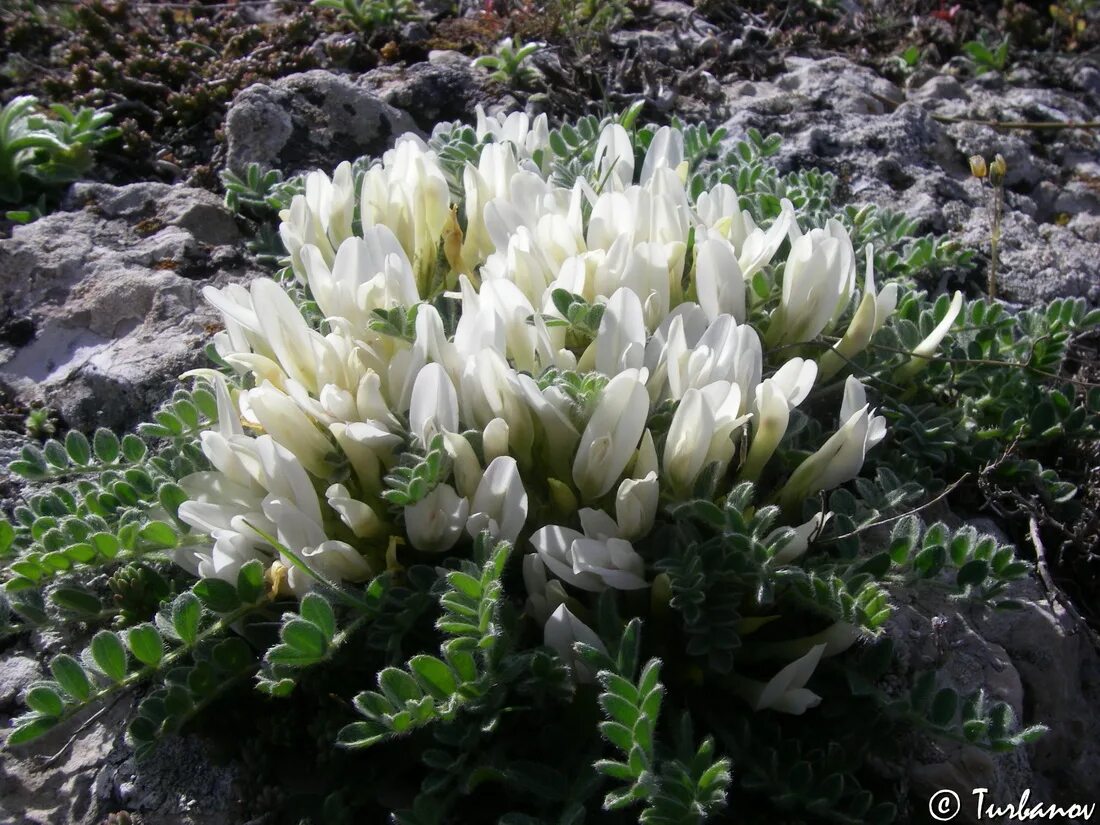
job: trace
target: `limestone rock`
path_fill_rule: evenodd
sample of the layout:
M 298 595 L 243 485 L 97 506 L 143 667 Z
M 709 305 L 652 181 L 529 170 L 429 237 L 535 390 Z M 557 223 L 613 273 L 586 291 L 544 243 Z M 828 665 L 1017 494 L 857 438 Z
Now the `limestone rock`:
M 481 90 L 479 77 L 484 73 L 473 68 L 472 64 L 452 58 L 407 66 L 383 66 L 366 73 L 360 81 L 363 93 L 376 94 L 388 104 L 410 113 L 416 122 L 407 127 L 430 133 L 434 125 L 446 121 L 461 120 L 470 121 L 477 103 L 489 104 L 490 98 Z
M 228 110 L 225 127 L 228 168 L 241 172 L 253 161 L 265 169 L 278 169 L 288 174 L 320 168 L 329 171 L 342 161 L 383 152 L 392 142 L 393 138 L 415 127 L 412 119 L 348 77 L 321 70 L 314 70 L 251 86 L 239 93 Z
M 234 219 L 211 192 L 151 182 L 117 187 L 101 184 L 77 184 L 71 192 L 67 210 L 15 229 L 11 239 L 0 240 L 0 382 L 22 401 L 40 400 L 59 410 L 70 426 L 91 430 L 98 426 L 131 427 L 169 394 L 179 373 L 204 363 L 203 347 L 218 319 L 201 298 L 201 287 L 260 275 L 245 255 Z

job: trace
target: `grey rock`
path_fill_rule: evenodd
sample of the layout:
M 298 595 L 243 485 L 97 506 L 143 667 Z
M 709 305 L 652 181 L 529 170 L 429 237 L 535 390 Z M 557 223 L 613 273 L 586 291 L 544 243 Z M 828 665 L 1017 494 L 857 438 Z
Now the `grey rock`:
M 144 822 L 159 825 L 237 825 L 241 820 L 236 767 L 214 763 L 201 743 L 192 738 L 164 740 L 150 758 L 136 764 L 124 737 L 125 724 L 133 711 L 131 698 L 120 698 L 106 704 L 101 715 L 93 719 L 90 708 L 27 747 L 6 752 L 0 771 L 0 825 L 101 825 L 109 814 L 124 811 L 138 813 Z
M 1035 580 L 1018 581 L 1010 595 L 1023 605 L 1016 611 L 993 611 L 952 601 L 931 586 L 895 593 L 898 603 L 889 630 L 901 663 L 900 683 L 910 684 L 917 673 L 936 668 L 940 687 L 954 687 L 963 697 L 982 687 L 991 700 L 1007 702 L 1023 725 L 1043 723 L 1050 731 L 1034 745 L 1005 754 L 989 754 L 969 745 L 936 740 L 915 742 L 906 772 L 912 784 L 910 795 L 920 805 L 941 789 L 955 790 L 964 801 L 960 822 L 976 822 L 973 788 L 988 787 L 990 800 L 1001 804 L 1017 800 L 1026 789 L 1037 802 L 1093 800 L 1100 791 L 1100 781 L 1092 767 L 1100 757 L 1100 722 L 1093 711 L 1100 698 L 1100 657 L 1084 633 L 1057 603 L 1051 605 Z
M 481 88 L 482 71 L 474 69 L 471 64 L 449 60 L 445 62 L 418 63 L 408 67 L 393 65 L 379 67 L 365 74 L 359 81 L 360 87 L 394 107 L 409 112 L 415 120 L 415 125 L 410 121 L 406 129 L 418 127 L 425 132 L 431 132 L 434 125 L 442 121 L 471 120 L 476 103 L 488 104 L 490 99 Z
M 447 67 L 460 71 L 468 70 L 472 62 L 471 58 L 457 51 L 448 49 L 436 49 L 430 51 L 428 55 L 428 62 L 433 65 Z
M 1010 206 L 1003 216 L 998 275 L 999 293 L 1008 300 L 1030 305 L 1047 302 L 1060 297 L 1083 298 L 1093 304 L 1100 304 L 1100 280 L 1096 276 L 1097 249 L 1095 243 L 1077 234 L 1074 227 L 1048 223 L 1039 223 L 1014 206 Z M 987 206 L 976 207 L 969 207 L 956 214 L 961 224 L 955 226 L 952 234 L 966 246 L 989 254 L 990 212 Z
M 12 238 L 0 241 L 0 380 L 18 400 L 43 402 L 60 411 L 70 426 L 86 429 L 101 426 L 128 428 L 168 395 L 179 373 L 204 363 L 202 348 L 218 318 L 201 299 L 201 287 L 260 275 L 243 253 L 234 219 L 211 192 L 180 186 L 146 182 L 117 188 L 103 184 L 78 184 L 70 191 L 69 208 L 14 230 Z
M 841 57 L 821 60 L 787 59 L 787 71 L 772 80 L 725 83 L 723 91 L 730 114 L 724 125 L 731 141 L 742 138 L 749 127 L 782 135 L 783 143 L 774 161 L 782 172 L 815 167 L 835 174 L 842 183 L 838 195 L 854 205 L 871 204 L 900 211 L 919 219 L 919 231 L 945 233 L 964 247 L 979 250 L 979 267 L 988 262 L 990 189 L 970 177 L 968 156 L 1003 154 L 1007 163 L 1004 231 L 999 279 L 1006 297 L 1023 303 L 1069 296 L 1100 301 L 1100 284 L 1095 273 L 1100 195 L 1094 136 L 1080 131 L 1049 132 L 997 130 L 975 122 L 940 123 L 932 113 L 974 120 L 1089 120 L 1095 116 L 1086 96 L 1062 89 L 1036 88 L 1031 80 L 1022 88 L 996 72 L 960 81 L 947 70 L 908 90 L 908 99 L 902 102 L 898 88 Z M 974 279 L 985 280 L 981 268 Z
M 314 70 L 251 86 L 241 91 L 230 106 L 226 118 L 227 166 L 241 172 L 253 161 L 266 169 L 277 168 L 287 173 L 306 171 L 318 168 L 330 170 L 343 160 L 353 160 L 364 155 L 379 154 L 388 147 L 394 137 L 414 127 L 411 119 L 347 77 L 322 70 Z
M 1035 159 L 1026 141 L 1015 135 L 996 131 L 990 127 L 973 123 L 959 123 L 948 126 L 948 132 L 955 142 L 961 155 L 965 157 L 979 155 L 991 161 L 995 154 L 1001 154 L 1006 162 L 1005 187 L 1023 186 L 1029 188 L 1034 186 L 1042 179 L 1057 174 L 1051 165 Z
M 1100 69 L 1093 65 L 1085 64 L 1078 69 L 1073 78 L 1074 85 L 1078 88 L 1100 99 Z
M 923 103 L 934 101 L 968 99 L 968 95 L 962 85 L 956 78 L 949 75 L 935 75 L 926 82 L 910 91 L 909 99 L 916 102 Z
M 5 658 L 0 665 L 0 708 L 10 707 L 16 703 L 22 693 L 35 681 L 42 678 L 42 672 L 36 660 L 25 655 L 15 655 Z
M 841 57 L 831 57 L 821 60 L 802 58 L 790 58 L 787 63 L 793 70 L 777 79 L 776 86 L 783 91 L 803 97 L 817 105 L 852 114 L 882 114 L 904 101 L 904 95 L 898 87 L 866 68 L 858 66 Z
M 1062 187 L 1054 201 L 1053 208 L 1057 213 L 1073 216 L 1082 213 L 1100 214 L 1100 194 L 1093 183 L 1079 180 L 1070 181 Z

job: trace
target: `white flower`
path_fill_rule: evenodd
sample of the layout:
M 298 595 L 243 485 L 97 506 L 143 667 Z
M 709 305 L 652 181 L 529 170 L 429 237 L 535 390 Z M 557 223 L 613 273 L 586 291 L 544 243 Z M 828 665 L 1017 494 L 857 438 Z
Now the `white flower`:
M 489 463 L 479 483 L 470 506 L 470 514 L 466 523 L 467 532 L 475 538 L 484 530 L 488 530 L 494 541 L 505 541 L 514 544 L 526 521 L 528 510 L 528 497 L 521 480 L 515 459 L 508 456 L 500 456 Z
M 482 475 L 482 468 L 472 447 L 467 439 L 461 434 L 444 432 L 444 447 L 452 462 L 454 479 L 456 489 L 461 496 L 470 497 L 474 495 Z
M 211 547 L 187 546 L 174 549 L 171 553 L 174 562 L 183 567 L 196 576 L 204 578 L 217 578 L 235 584 L 241 567 L 250 560 L 258 560 L 267 565 L 271 560 L 270 554 L 261 550 L 256 541 L 233 530 L 219 530 L 209 533 L 215 541 Z
M 619 288 L 612 296 L 605 309 L 595 342 L 596 349 L 595 364 L 597 370 L 608 376 L 614 376 L 627 369 L 637 369 L 643 366 L 646 334 L 642 303 L 634 292 L 625 288 Z
M 826 644 L 818 644 L 802 657 L 784 667 L 766 684 L 747 679 L 740 680 L 738 690 L 750 703 L 755 711 L 768 709 L 795 715 L 802 715 L 806 710 L 820 705 L 821 697 L 804 687 L 812 675 L 826 648 Z
M 900 366 L 894 373 L 894 380 L 899 382 L 908 382 L 928 365 L 928 360 L 935 352 L 962 310 L 964 301 L 962 293 L 957 290 L 944 317 L 931 332 L 913 351 L 913 357 L 906 363 Z
M 897 285 L 892 283 L 876 294 L 873 274 L 873 249 L 869 244 L 866 250 L 866 264 L 864 294 L 842 339 L 836 343 L 832 349 L 823 354 L 820 360 L 822 377 L 827 379 L 847 365 L 848 361 L 865 349 L 874 335 L 885 323 L 896 307 L 897 301 Z
M 413 388 L 409 416 L 410 431 L 418 438 L 423 446 L 429 445 L 436 434 L 447 432 L 457 432 L 459 423 L 457 393 L 445 369 L 438 364 L 432 363 L 426 365 L 417 375 Z
M 678 170 L 684 159 L 684 142 L 683 133 L 678 129 L 674 130 L 668 126 L 662 126 L 655 132 L 651 141 L 644 160 L 639 182 L 644 186 L 654 178 L 660 169 Z
M 524 157 L 530 158 L 538 149 L 545 149 L 549 144 L 549 131 L 547 114 L 540 114 L 535 117 L 533 123 L 525 112 L 512 112 L 503 117 L 499 116 L 486 115 L 484 108 L 479 103 L 476 108 L 476 122 L 475 133 L 479 140 L 490 136 L 497 142 L 510 141 Z
M 644 577 L 644 562 L 628 541 L 618 538 L 594 538 L 572 529 L 554 525 L 539 528 L 530 539 L 540 558 L 550 571 L 567 583 L 584 590 L 597 592 L 609 587 L 619 590 L 643 589 L 649 586 Z
M 511 454 L 525 464 L 529 459 L 534 430 L 531 412 L 515 371 L 497 350 L 483 349 L 466 360 L 459 385 L 460 417 L 468 426 L 485 427 L 495 418 L 501 418 L 507 425 L 507 436 Z
M 702 241 L 696 249 L 694 282 L 698 303 L 712 323 L 720 315 L 730 315 L 738 323 L 744 323 L 746 315 L 745 281 L 732 245 L 722 237 L 711 237 Z
M 804 498 L 821 490 L 828 490 L 856 477 L 862 467 L 866 451 L 881 441 L 886 435 L 885 418 L 874 415 L 866 401 L 866 393 L 861 381 L 850 375 L 846 381 L 840 419 L 842 423 L 840 429 L 829 438 L 821 448 L 802 462 L 789 479 L 780 494 L 780 502 L 785 512 L 792 514 Z
M 616 495 L 616 518 L 619 534 L 623 538 L 631 540 L 643 538 L 652 528 L 659 504 L 658 460 L 651 432 L 647 428 L 635 459 L 631 478 L 624 479 L 619 485 Z
M 412 264 L 420 290 L 424 293 L 435 266 L 440 238 L 449 214 L 450 193 L 446 178 L 435 154 L 416 136 L 409 134 L 399 138 L 395 146 L 384 154 L 381 165 L 374 165 L 364 174 L 360 194 L 361 219 L 364 226 L 385 225 L 394 233 Z
M 772 377 L 763 381 L 756 389 L 754 405 L 753 436 L 749 452 L 740 474 L 741 479 L 757 480 L 764 467 L 773 454 L 786 432 L 789 422 L 790 411 L 796 407 L 805 399 L 813 385 L 818 369 L 814 362 L 798 358 L 787 361 Z
M 523 577 L 525 589 L 528 595 L 524 611 L 540 625 L 544 625 L 557 608 L 568 601 L 569 597 L 560 581 L 556 579 L 548 580 L 546 567 L 537 554 L 529 553 L 523 557 Z
M 339 516 L 342 522 L 349 527 L 356 536 L 360 538 L 384 535 L 386 528 L 384 522 L 367 503 L 352 498 L 347 488 L 340 484 L 333 484 L 328 487 L 325 494 L 327 503 Z
M 808 550 L 811 538 L 816 537 L 832 517 L 832 513 L 824 513 L 819 512 L 806 522 L 794 528 L 780 528 L 770 533 L 764 540 L 764 545 L 770 545 L 779 539 L 784 532 L 791 530 L 786 543 L 772 556 L 771 563 L 778 565 L 788 564 L 800 557 Z
M 444 552 L 452 548 L 463 532 L 469 510 L 469 501 L 455 492 L 454 488 L 447 484 L 440 484 L 420 501 L 404 508 L 405 525 L 410 543 L 417 549 L 426 552 Z
M 280 235 L 291 256 L 292 267 L 297 278 L 304 283 L 300 254 L 303 247 L 310 245 L 320 253 L 324 260 L 331 263 L 334 251 L 351 234 L 354 203 L 354 191 L 351 164 L 343 161 L 337 168 L 331 181 L 321 170 L 312 172 L 305 176 L 305 192 L 292 198 L 290 209 L 280 212 Z
M 762 350 L 758 335 L 751 326 L 737 324 L 731 315 L 719 315 L 700 331 L 697 326 L 702 314 L 688 309 L 672 319 L 666 334 L 667 341 L 660 352 L 654 378 L 650 383 L 652 391 L 667 382 L 667 395 L 674 399 L 680 398 L 690 388 L 700 389 L 716 381 L 722 380 L 734 383 L 740 388 L 742 401 L 747 402 L 759 382 L 762 369 Z M 647 346 L 647 364 L 657 348 Z M 653 338 L 658 341 L 661 330 Z
M 633 184 L 635 158 L 633 142 L 622 125 L 610 122 L 601 132 L 596 148 L 593 164 L 598 180 L 606 182 L 605 186 L 609 190 L 621 190 Z
M 544 629 L 544 643 L 556 651 L 573 673 L 578 682 L 591 682 L 595 679 L 592 671 L 574 651 L 574 642 L 582 642 L 607 654 L 607 649 L 596 633 L 575 617 L 565 604 L 560 604 L 546 622 Z
M 370 577 L 372 573 L 370 566 L 362 556 L 351 546 L 341 541 L 326 540 L 314 546 L 301 548 L 298 553 L 303 563 L 324 580 L 329 582 L 352 581 L 362 581 Z M 318 583 L 316 579 L 287 560 L 288 583 L 292 592 L 299 598 L 314 589 Z
M 286 448 L 312 473 L 321 478 L 326 478 L 332 469 L 325 461 L 326 456 L 333 451 L 333 447 L 327 438 L 291 398 L 278 390 L 267 381 L 259 387 L 242 393 L 242 406 L 246 406 L 260 426 L 282 446 Z
M 850 297 L 855 277 L 854 253 L 849 235 L 835 219 L 830 219 L 825 228 L 813 230 L 799 237 L 797 223 L 791 222 L 792 245 L 783 271 L 781 304 L 772 316 L 766 338 L 770 345 L 814 340 L 842 312 Z
M 599 401 L 581 436 L 579 446 L 573 465 L 573 479 L 585 499 L 596 499 L 608 492 L 622 474 L 641 438 L 649 411 L 649 398 L 645 388 L 645 370 L 629 369 L 619 373 L 609 381 L 602 391 Z
M 698 475 L 707 463 L 717 461 L 723 470 L 736 451 L 732 438 L 751 417 L 738 415 L 741 406 L 740 387 L 727 381 L 716 381 L 701 389 L 691 388 L 684 393 L 676 410 L 666 438 L 662 467 L 665 478 L 679 491 L 689 491 Z

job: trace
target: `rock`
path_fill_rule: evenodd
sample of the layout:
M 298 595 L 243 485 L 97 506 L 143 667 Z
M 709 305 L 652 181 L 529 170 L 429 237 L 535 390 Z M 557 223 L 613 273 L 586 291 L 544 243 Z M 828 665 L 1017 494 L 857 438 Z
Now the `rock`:
M 1074 75 L 1073 82 L 1076 87 L 1090 94 L 1096 98 L 1100 98 L 1100 69 L 1093 65 L 1083 64 Z
M 851 114 L 881 114 L 892 109 L 905 99 L 900 89 L 871 70 L 857 65 L 842 57 L 831 57 L 821 60 L 802 58 L 788 58 L 788 65 L 794 69 L 775 81 L 779 89 L 805 98 L 816 105 Z
M 411 119 L 347 77 L 322 70 L 314 70 L 251 86 L 240 92 L 230 106 L 226 117 L 227 165 L 235 171 L 243 171 L 251 163 L 257 163 L 266 169 L 277 168 L 288 174 L 320 168 L 330 170 L 343 160 L 353 160 L 365 155 L 379 154 L 391 144 L 394 137 L 415 127 Z
M 948 75 L 936 75 L 925 83 L 911 91 L 909 96 L 910 100 L 921 103 L 932 101 L 967 99 L 968 95 L 963 87 L 956 78 Z
M 743 138 L 749 126 L 784 137 L 779 152 L 772 160 L 782 172 L 815 168 L 837 175 L 840 202 L 889 208 L 919 219 L 918 232 L 936 231 L 986 255 L 978 265 L 988 262 L 990 189 L 971 177 L 966 158 L 977 153 L 990 159 L 999 152 L 1007 161 L 1005 214 L 999 279 L 1006 297 L 1023 303 L 1070 296 L 1100 302 L 1100 285 L 1095 276 L 1096 241 L 1100 226 L 1094 216 L 1100 211 L 1093 135 L 1079 131 L 998 130 L 976 122 L 939 123 L 929 110 L 967 120 L 1092 120 L 1088 98 L 1065 90 L 1015 86 L 1001 74 L 991 73 L 963 81 L 942 73 L 909 90 L 907 102 L 895 86 L 842 58 L 787 58 L 786 71 L 773 79 L 725 83 L 723 91 L 730 115 L 724 124 L 731 141 Z M 981 269 L 973 277 L 985 281 Z
M 907 773 L 912 783 L 910 795 L 919 811 L 938 789 L 954 790 L 964 800 L 959 822 L 976 822 L 973 788 L 989 788 L 988 800 L 1003 804 L 1016 800 L 1029 788 L 1033 800 L 1047 802 L 1090 801 L 1100 793 L 1100 780 L 1093 769 L 1100 757 L 1100 722 L 1094 712 L 1100 697 L 1100 657 L 1081 628 L 1077 628 L 1058 604 L 1051 605 L 1034 578 L 1018 582 L 1010 595 L 1023 603 L 1020 610 L 996 611 L 952 601 L 931 585 L 894 593 L 899 602 L 889 628 L 902 669 L 901 683 L 911 685 L 916 673 L 937 669 L 939 686 L 955 688 L 963 697 L 982 686 L 990 700 L 1007 702 L 1023 725 L 1046 724 L 1050 731 L 1034 745 L 1004 754 L 990 754 L 973 746 L 936 740 L 923 742 L 914 748 Z M 987 523 L 978 528 L 988 532 Z
M 990 127 L 974 123 L 956 123 L 948 126 L 948 133 L 954 140 L 961 155 L 968 157 L 977 154 L 990 160 L 999 152 L 1006 160 L 1005 187 L 1033 188 L 1042 178 L 1056 175 L 1056 170 L 1049 164 L 1035 160 L 1027 143 L 1017 136 L 996 131 Z
M 17 705 L 22 693 L 35 681 L 42 678 L 42 673 L 38 663 L 35 659 L 21 655 L 7 656 L 0 666 L 0 708 L 11 707 Z
M 170 393 L 179 373 L 206 362 L 202 353 L 211 325 L 220 321 L 201 298 L 201 287 L 260 275 L 243 253 L 235 222 L 214 194 L 199 189 L 156 183 L 143 183 L 117 187 L 101 184 L 77 184 L 71 190 L 67 209 L 14 230 L 12 238 L 0 241 L 0 380 L 21 402 L 41 401 L 58 410 L 70 426 L 90 430 L 98 426 L 130 428 Z
M 415 125 L 425 132 L 430 132 L 437 123 L 469 118 L 477 103 L 489 104 L 492 100 L 480 89 L 479 74 L 469 62 L 463 63 L 453 59 L 418 64 L 410 66 L 383 66 L 366 73 L 359 81 L 362 88 L 379 97 L 392 106 L 409 112 L 415 119 Z
M 1009 206 L 1003 217 L 998 276 L 999 294 L 1010 300 L 1026 304 L 1044 303 L 1059 297 L 1083 298 L 1095 305 L 1100 304 L 1100 281 L 1096 276 L 1097 249 L 1095 240 L 1090 241 L 1075 232 L 1074 226 L 1061 226 L 1054 223 L 1038 223 L 1021 210 Z M 990 213 L 988 207 L 966 207 L 946 214 L 954 235 L 967 247 L 982 250 L 988 254 L 990 231 Z
M 91 708 L 29 745 L 5 752 L 0 778 L 0 825 L 102 825 L 109 815 L 123 811 L 138 813 L 144 823 L 160 825 L 237 825 L 241 820 L 236 768 L 213 763 L 203 745 L 193 738 L 165 740 L 151 756 L 137 765 L 123 733 L 132 708 L 132 699 L 124 696 L 106 704 L 102 714 L 91 721 Z

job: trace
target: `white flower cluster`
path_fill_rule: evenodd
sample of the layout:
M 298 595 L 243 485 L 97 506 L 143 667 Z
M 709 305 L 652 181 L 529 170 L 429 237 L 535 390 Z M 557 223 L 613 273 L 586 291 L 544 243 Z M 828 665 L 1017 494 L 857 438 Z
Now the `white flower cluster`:
M 684 135 L 668 126 L 658 129 L 637 169 L 632 138 L 620 124 L 607 124 L 599 138 L 591 181 L 580 179 L 570 190 L 554 185 L 532 158 L 549 156 L 546 118 L 513 114 L 502 120 L 479 114 L 480 158 L 463 170 L 463 203 L 452 205 L 447 179 L 436 155 L 416 136 L 404 135 L 355 188 L 351 166 L 342 163 L 332 178 L 313 172 L 282 218 L 281 234 L 295 277 L 325 315 L 324 333 L 310 326 L 284 288 L 271 279 L 204 292 L 226 323 L 214 341 L 218 352 L 253 388 L 232 391 L 213 375 L 222 412 L 218 428 L 202 435 L 202 446 L 215 470 L 186 478 L 181 518 L 214 544 L 178 551 L 179 562 L 204 575 L 234 579 L 241 564 L 256 557 L 286 572 L 285 585 L 299 595 L 315 584 L 294 558 L 330 580 L 362 580 L 380 569 L 396 535 L 421 552 L 439 553 L 482 531 L 530 550 L 523 563 L 529 611 L 566 655 L 570 639 L 595 639 L 571 611 L 569 591 L 648 588 L 644 562 L 631 544 L 649 533 L 662 501 L 685 499 L 707 465 L 745 480 L 758 478 L 784 436 L 790 415 L 823 375 L 833 375 L 866 345 L 896 307 L 896 288 L 875 289 L 869 254 L 861 298 L 857 295 L 857 254 L 839 222 L 803 232 L 789 202 L 767 230 L 756 225 L 730 186 L 721 183 L 692 201 L 685 190 Z M 777 498 L 791 514 L 805 497 L 855 478 L 867 452 L 886 434 L 858 379 L 847 378 L 838 429 L 787 481 Z M 401 449 L 425 450 L 440 435 L 449 461 L 442 481 L 396 515 L 380 494 Z M 603 309 L 595 336 L 580 342 L 553 296 L 560 289 Z M 766 267 L 782 280 L 782 294 L 760 335 L 748 322 L 758 297 L 746 284 Z M 840 341 L 818 361 L 794 356 L 765 377 L 764 346 L 779 354 L 826 332 Z M 415 336 L 401 337 L 373 329 L 375 310 L 415 309 Z M 580 401 L 557 380 L 540 380 L 550 371 L 603 377 L 597 391 Z M 662 444 L 650 427 L 651 413 L 667 401 L 677 402 Z M 821 519 L 803 526 L 780 562 L 793 561 Z M 451 335 L 437 306 L 457 301 L 459 317 Z M 331 483 L 334 456 L 352 469 L 343 483 Z M 790 252 L 782 263 L 775 256 L 787 240 Z

